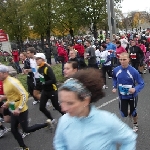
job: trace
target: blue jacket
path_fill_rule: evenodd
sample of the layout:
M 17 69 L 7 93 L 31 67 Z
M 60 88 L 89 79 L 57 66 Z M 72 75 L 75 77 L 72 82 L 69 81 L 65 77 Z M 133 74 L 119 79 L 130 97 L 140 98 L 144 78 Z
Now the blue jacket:
M 70 114 L 66 114 L 61 117 L 59 121 L 54 139 L 54 149 L 57 150 L 117 150 L 117 143 L 121 144 L 120 149 L 121 150 L 135 150 L 136 148 L 136 141 L 137 135 L 124 123 L 116 117 L 116 115 L 110 113 L 105 111 L 96 109 L 93 105 L 88 116 L 89 117 L 80 117 L 82 118 L 68 116 Z
M 120 66 L 119 66 L 115 68 L 114 67 L 113 74 L 113 86 L 114 88 L 118 88 L 118 91 L 120 99 L 131 99 L 137 96 L 137 95 L 144 87 L 144 82 L 141 76 L 137 70 L 131 66 L 130 65 L 126 68 L 122 68 L 121 64 Z M 135 88 L 135 93 L 133 94 L 131 94 L 128 92 L 129 88 Z
M 110 42 L 110 43 L 107 44 L 107 46 L 106 50 L 113 50 L 114 52 L 110 54 L 110 57 L 116 57 L 116 53 L 115 55 L 116 49 L 116 45 L 114 45 L 114 44 Z

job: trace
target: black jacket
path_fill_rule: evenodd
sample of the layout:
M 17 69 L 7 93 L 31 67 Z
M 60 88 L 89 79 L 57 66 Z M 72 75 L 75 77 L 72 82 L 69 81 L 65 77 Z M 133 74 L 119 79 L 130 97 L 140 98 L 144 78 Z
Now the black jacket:
M 76 61 L 78 64 L 78 69 L 83 69 L 87 68 L 87 66 L 84 60 L 85 59 L 74 57 L 76 58 L 70 58 L 69 61 Z
M 44 51 L 46 58 L 51 58 L 51 50 L 52 49 L 48 48 L 45 47 Z
M 44 80 L 46 81 L 42 84 L 42 90 L 47 91 L 56 91 L 57 90 L 56 83 L 56 78 L 54 73 L 53 72 L 52 68 L 46 64 L 44 64 L 44 66 L 38 68 L 38 71 L 40 75 L 44 76 Z
M 130 57 L 132 62 L 139 62 L 144 58 L 144 54 L 140 47 L 136 46 L 132 46 L 131 48 L 130 46 Z M 136 59 L 132 59 L 131 57 L 131 53 L 134 54 L 136 54 Z
M 24 62 L 24 66 L 23 69 L 31 69 L 30 65 L 30 61 L 27 57 Z M 29 78 L 33 78 L 34 76 L 33 72 L 29 72 L 27 76 Z

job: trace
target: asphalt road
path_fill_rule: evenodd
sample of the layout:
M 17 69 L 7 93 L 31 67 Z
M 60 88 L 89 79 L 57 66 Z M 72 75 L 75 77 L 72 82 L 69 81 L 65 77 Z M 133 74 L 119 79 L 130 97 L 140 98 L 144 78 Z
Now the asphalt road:
M 139 124 L 139 128 L 137 142 L 137 150 L 150 150 L 150 128 L 149 130 L 150 124 L 150 89 L 150 74 L 148 73 L 144 75 L 142 75 L 144 79 L 145 83 L 145 87 L 143 90 L 139 95 L 138 106 L 137 112 L 138 112 L 139 119 L 138 124 Z M 53 150 L 52 141 L 53 143 L 54 132 L 52 133 L 46 128 L 45 128 L 32 133 L 24 139 L 26 145 L 29 146 L 30 150 Z M 98 108 L 106 110 L 116 114 L 120 119 L 121 117 L 118 110 L 118 103 L 117 94 L 114 94 L 111 92 L 112 88 L 112 80 L 108 78 L 107 83 L 109 88 L 105 90 L 106 94 L 106 96 L 98 102 L 95 104 Z M 29 110 L 29 116 L 31 119 L 30 125 L 37 123 L 40 123 L 45 122 L 46 118 L 39 110 L 39 104 L 33 106 L 32 103 L 33 99 L 31 97 L 28 102 Z M 18 145 L 16 141 L 12 135 L 10 131 L 9 133 L 5 134 L 5 136 L 0 139 L 0 150 L 12 150 L 16 147 L 18 147 Z M 56 110 L 50 109 L 51 112 L 54 118 L 59 119 L 60 115 Z M 122 120 L 131 126 L 132 126 L 132 124 L 129 118 L 125 119 Z M 9 123 L 5 125 L 9 127 Z

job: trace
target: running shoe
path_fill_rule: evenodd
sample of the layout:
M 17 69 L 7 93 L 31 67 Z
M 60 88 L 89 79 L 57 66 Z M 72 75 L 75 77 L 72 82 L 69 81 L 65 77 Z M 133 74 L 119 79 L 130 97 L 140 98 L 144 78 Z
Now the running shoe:
M 0 117 L 0 122 L 3 123 L 4 123 L 4 119 Z
M 5 133 L 5 128 L 4 130 L 0 130 L 0 139 Z
M 22 133 L 22 138 L 24 138 L 29 135 L 31 134 L 29 133 L 24 133 L 26 132 Z
M 102 89 L 108 89 L 108 86 L 105 85 L 104 84 Z
M 21 147 L 17 147 L 13 149 L 16 150 L 29 150 L 29 148 L 25 147 L 26 148 Z
M 39 103 L 39 101 L 35 101 L 35 99 L 32 104 L 35 105 L 38 103 Z
M 133 131 L 136 132 L 138 131 L 138 124 L 133 124 Z
M 10 128 L 6 128 L 6 126 L 4 130 L 0 130 L 0 137 L 4 136 L 3 135 L 11 130 Z

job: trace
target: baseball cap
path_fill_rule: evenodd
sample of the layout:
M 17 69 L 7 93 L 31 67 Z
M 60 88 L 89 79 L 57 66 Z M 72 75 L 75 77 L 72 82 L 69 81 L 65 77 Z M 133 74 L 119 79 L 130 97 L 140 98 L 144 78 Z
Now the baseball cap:
M 77 40 L 77 43 L 82 43 L 82 40 Z
M 45 60 L 46 58 L 44 54 L 42 53 L 38 53 L 35 55 L 33 55 L 37 58 L 41 58 Z

